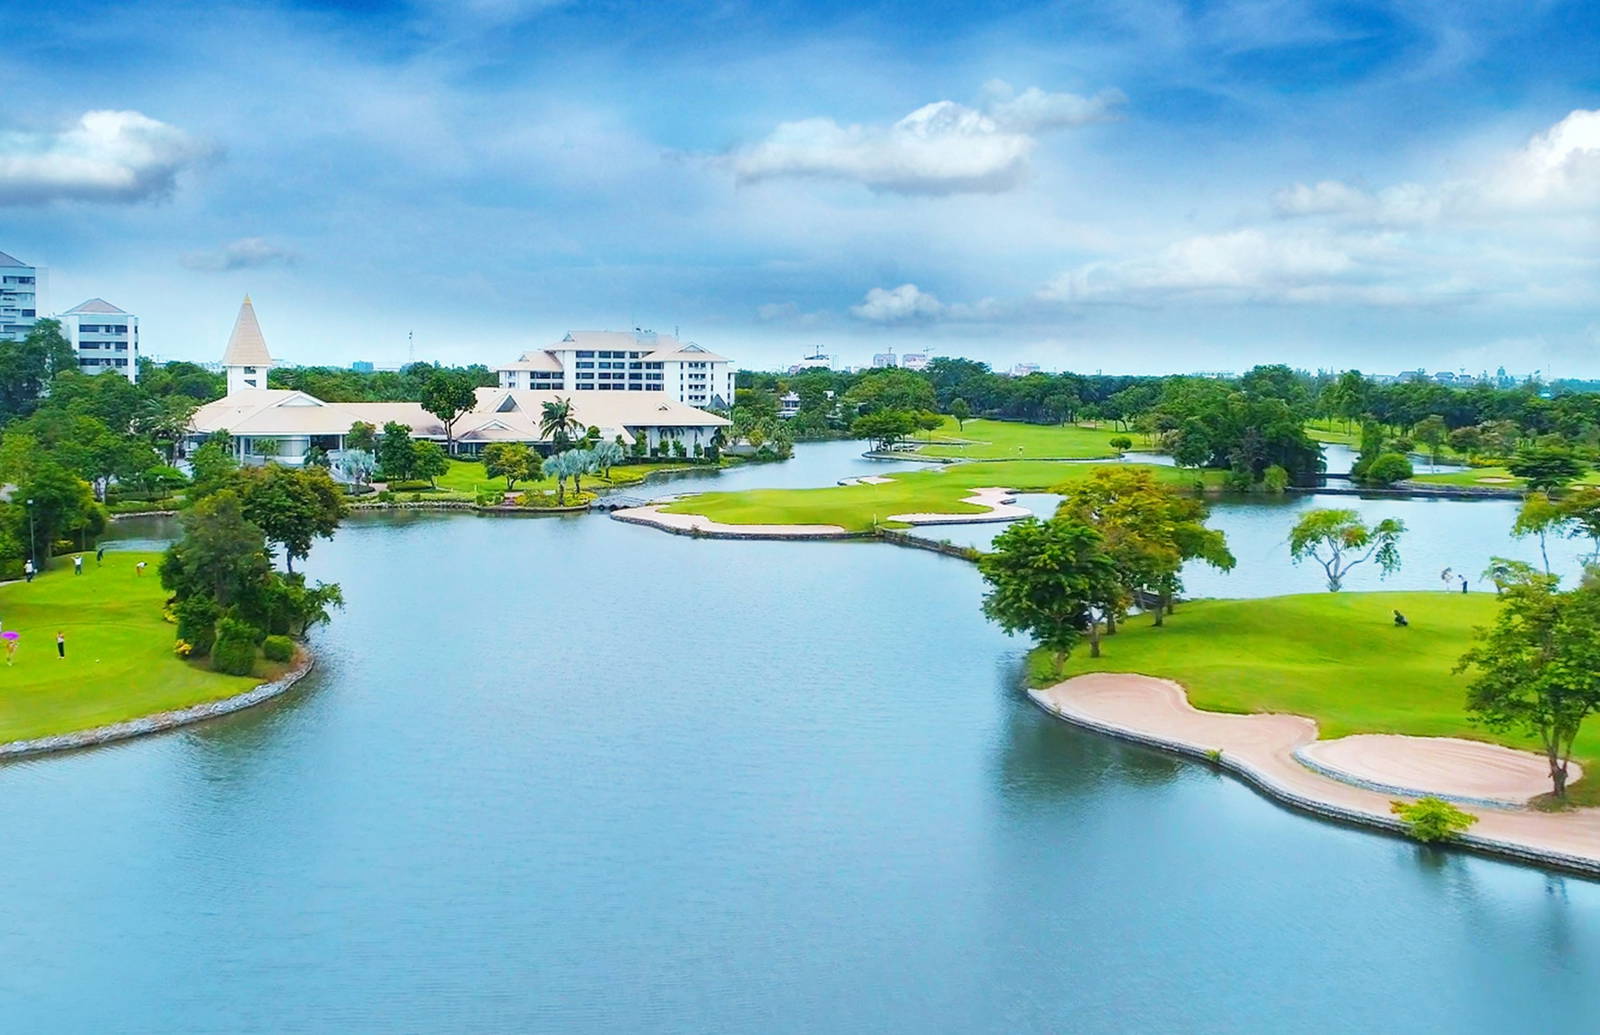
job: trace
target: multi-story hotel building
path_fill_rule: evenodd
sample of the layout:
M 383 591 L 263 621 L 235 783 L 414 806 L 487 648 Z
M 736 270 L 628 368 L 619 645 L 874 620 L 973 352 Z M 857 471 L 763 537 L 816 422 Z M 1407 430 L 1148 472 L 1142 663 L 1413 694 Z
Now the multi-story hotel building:
M 100 298 L 92 298 L 59 315 L 62 332 L 71 344 L 77 357 L 80 371 L 87 374 L 113 372 L 123 375 L 131 382 L 137 382 L 137 364 L 139 353 L 138 317 Z
M 9 255 L 0 251 L 0 340 L 22 340 L 33 327 L 37 319 L 38 270 Z
M 664 393 L 667 398 L 696 408 L 731 409 L 734 396 L 734 376 L 730 360 L 692 343 L 680 343 L 675 337 L 650 331 L 636 330 L 628 332 L 598 331 L 573 331 L 549 348 L 526 351 L 517 362 L 496 368 L 500 388 L 530 390 L 654 391 Z

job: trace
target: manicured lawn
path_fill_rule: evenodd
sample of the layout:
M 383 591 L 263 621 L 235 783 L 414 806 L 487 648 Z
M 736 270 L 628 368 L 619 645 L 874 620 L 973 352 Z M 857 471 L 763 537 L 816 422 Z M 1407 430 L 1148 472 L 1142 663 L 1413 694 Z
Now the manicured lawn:
M 955 420 L 947 415 L 943 427 L 930 433 L 918 433 L 913 440 L 921 444 L 919 451 L 928 455 L 988 459 L 1095 459 L 1115 456 L 1118 452 L 1109 445 L 1109 439 L 1124 434 L 1109 427 L 1070 425 L 1043 425 L 981 419 L 970 419 L 959 430 Z M 1126 433 L 1128 438 L 1138 438 L 1131 433 Z
M 1324 739 L 1359 733 L 1395 733 L 1485 740 L 1526 749 L 1538 748 L 1533 740 L 1493 733 L 1468 722 L 1463 706 L 1466 678 L 1450 671 L 1470 643 L 1472 627 L 1491 622 L 1496 606 L 1493 594 L 1409 593 L 1324 593 L 1251 600 L 1199 601 L 1181 605 L 1164 628 L 1153 627 L 1148 616 L 1134 616 L 1115 636 L 1103 640 L 1103 657 L 1091 660 L 1081 645 L 1068 661 L 1067 675 L 1093 671 L 1125 671 L 1173 679 L 1187 687 L 1191 702 L 1200 709 L 1234 713 L 1279 712 L 1315 717 Z M 1568 791 L 1575 800 L 1600 804 L 1600 720 L 1588 721 L 1573 753 L 1590 774 Z M 1036 650 L 1029 663 L 1034 685 L 1054 683 L 1048 658 Z M 1397 629 L 1391 618 L 1396 608 L 1407 616 L 1411 626 Z
M 173 654 L 174 627 L 161 617 L 166 594 L 156 573 L 160 554 L 108 552 L 100 568 L 88 554 L 83 575 L 73 576 L 69 557 L 56 558 L 50 571 L 31 583 L 0 584 L 0 618 L 5 629 L 22 633 L 13 666 L 0 665 L 0 742 L 82 729 L 234 695 L 277 673 L 261 662 L 257 677 L 231 677 L 180 659 Z M 66 634 L 67 656 L 63 661 L 56 656 L 55 637 L 58 630 Z M 149 562 L 145 576 L 135 577 L 133 565 L 141 559 Z
M 1481 467 L 1456 471 L 1433 473 L 1418 473 L 1412 480 L 1420 483 L 1450 485 L 1477 486 L 1505 489 L 1521 490 L 1525 484 L 1522 479 L 1514 477 L 1503 467 Z M 1590 470 L 1574 484 L 1600 484 L 1600 472 Z
M 872 529 L 875 520 L 886 527 L 906 527 L 884 520 L 891 514 L 924 512 L 962 514 L 983 512 L 988 509 L 960 502 L 975 487 L 1001 486 L 1021 491 L 1046 491 L 1065 483 L 1084 478 L 1103 465 L 1035 460 L 958 464 L 890 475 L 887 483 L 800 489 L 755 490 L 698 494 L 663 508 L 669 512 L 697 514 L 728 524 L 826 524 L 856 531 Z M 1198 474 L 1167 467 L 1148 467 L 1165 483 L 1194 487 Z M 1206 472 L 1207 484 L 1217 484 L 1221 472 Z
M 1344 444 L 1354 446 L 1359 445 L 1361 432 L 1359 424 L 1353 422 L 1347 432 L 1344 421 L 1336 420 L 1314 420 L 1308 422 L 1305 429 L 1308 437 L 1318 442 Z
M 451 459 L 449 470 L 437 479 L 437 492 L 424 487 L 418 490 L 409 487 L 398 491 L 404 493 L 420 491 L 424 497 L 433 498 L 448 496 L 474 500 L 480 492 L 505 491 L 505 478 L 488 478 L 480 461 Z M 685 469 L 695 466 L 686 461 L 661 461 L 613 467 L 609 478 L 586 476 L 583 480 L 585 491 L 591 488 L 601 491 L 637 484 L 653 472 Z M 521 492 L 529 489 L 554 491 L 556 484 L 554 478 L 545 478 L 530 482 L 519 481 L 514 491 Z

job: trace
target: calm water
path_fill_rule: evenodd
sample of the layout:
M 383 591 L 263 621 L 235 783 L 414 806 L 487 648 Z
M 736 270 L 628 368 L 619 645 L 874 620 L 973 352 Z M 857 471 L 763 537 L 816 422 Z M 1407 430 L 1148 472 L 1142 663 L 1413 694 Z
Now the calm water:
M 313 553 L 311 572 L 343 583 L 350 607 L 317 636 L 320 667 L 289 699 L 191 731 L 0 769 L 0 800 L 10 836 L 0 866 L 8 895 L 0 986 L 9 1030 L 502 1031 L 1529 1030 L 1595 1016 L 1600 998 L 1600 886 L 1325 824 L 1284 810 L 1211 770 L 1073 730 L 1033 709 L 1017 687 L 1023 649 L 978 616 L 978 575 L 961 561 L 873 544 L 694 541 L 595 517 L 521 520 L 405 513 L 362 518 Z

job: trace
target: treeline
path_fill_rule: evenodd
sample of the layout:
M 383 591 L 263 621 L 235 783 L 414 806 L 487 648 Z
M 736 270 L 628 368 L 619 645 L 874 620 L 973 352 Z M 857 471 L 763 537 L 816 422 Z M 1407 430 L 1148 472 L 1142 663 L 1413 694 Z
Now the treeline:
M 482 364 L 459 367 L 447 367 L 418 361 L 398 371 L 356 371 L 344 368 L 309 366 L 272 368 L 268 376 L 269 388 L 300 390 L 327 402 L 385 402 L 422 400 L 441 370 L 458 375 L 472 387 L 492 387 L 498 384 L 497 375 Z

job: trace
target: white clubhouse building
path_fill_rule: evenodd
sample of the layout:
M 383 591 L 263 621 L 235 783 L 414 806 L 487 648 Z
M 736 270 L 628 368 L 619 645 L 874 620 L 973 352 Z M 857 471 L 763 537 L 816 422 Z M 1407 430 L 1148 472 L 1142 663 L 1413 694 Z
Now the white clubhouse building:
M 730 410 L 734 400 L 734 377 L 731 361 L 694 343 L 681 343 L 673 336 L 637 329 L 627 332 L 601 331 L 571 331 L 560 341 L 544 349 L 526 351 L 517 362 L 496 368 L 501 388 L 557 391 L 652 392 L 691 406 Z
M 345 436 L 356 421 L 370 424 L 380 430 L 391 421 L 406 425 L 414 438 L 454 442 L 456 453 L 473 456 L 492 442 L 521 442 L 538 448 L 550 444 L 540 427 L 543 404 L 558 399 L 571 401 L 574 418 L 584 427 L 598 427 L 603 440 L 620 440 L 626 448 L 641 440 L 647 449 L 680 441 L 691 456 L 697 445 L 708 446 L 717 430 L 731 425 L 728 420 L 686 404 L 661 392 L 622 392 L 581 387 L 548 388 L 488 387 L 476 389 L 477 404 L 457 420 L 449 436 L 442 421 L 415 402 L 326 402 L 300 391 L 267 388 L 267 375 L 274 364 L 249 297 L 242 304 L 222 360 L 228 383 L 227 395 L 196 410 L 184 448 L 189 453 L 214 432 L 225 431 L 232 436 L 235 453 L 243 461 L 301 465 L 313 447 L 332 454 L 343 449 Z

